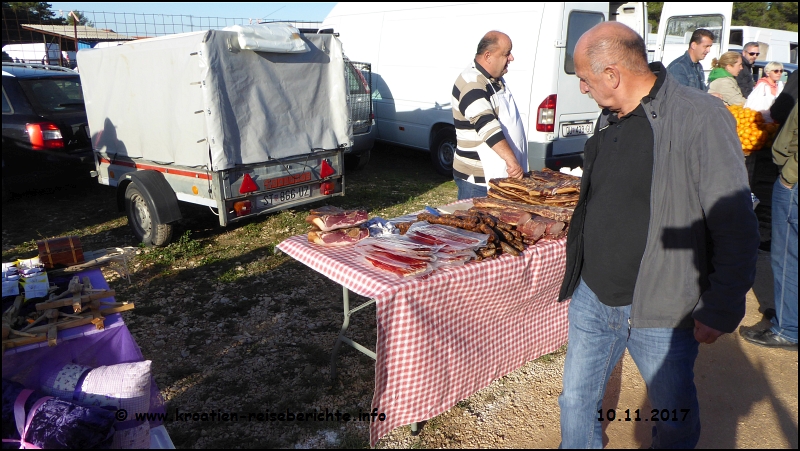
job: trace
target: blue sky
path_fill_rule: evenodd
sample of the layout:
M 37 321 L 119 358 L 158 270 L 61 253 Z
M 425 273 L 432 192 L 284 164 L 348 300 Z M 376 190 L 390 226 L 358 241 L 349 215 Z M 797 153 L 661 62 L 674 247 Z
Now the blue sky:
M 91 12 L 160 14 L 170 15 L 190 15 L 198 17 L 240 18 L 315 21 L 322 21 L 336 3 L 308 2 L 195 2 L 188 3 L 166 2 L 51 2 L 52 9 L 57 15 L 59 10 L 63 10 L 66 15 L 69 10 L 75 10 Z

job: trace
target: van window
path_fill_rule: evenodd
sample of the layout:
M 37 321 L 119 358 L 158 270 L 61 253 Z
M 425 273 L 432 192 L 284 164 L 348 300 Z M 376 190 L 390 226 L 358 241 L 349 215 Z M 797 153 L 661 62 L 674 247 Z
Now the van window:
M 708 15 L 706 16 L 681 16 L 668 18 L 666 29 L 665 45 L 674 44 L 680 44 L 688 48 L 692 34 L 696 29 L 701 28 L 711 31 L 714 36 L 713 42 L 719 44 L 721 41 L 721 34 L 723 26 L 723 15 Z
M 568 74 L 575 74 L 573 56 L 575 46 L 578 40 L 583 34 L 594 26 L 604 21 L 604 17 L 602 13 L 591 12 L 573 11 L 569 13 L 566 48 L 564 64 L 564 71 Z

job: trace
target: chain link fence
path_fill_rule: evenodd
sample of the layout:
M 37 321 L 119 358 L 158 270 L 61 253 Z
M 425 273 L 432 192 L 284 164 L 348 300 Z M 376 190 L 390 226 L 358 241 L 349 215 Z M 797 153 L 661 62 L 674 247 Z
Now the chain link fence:
M 75 67 L 75 53 L 82 49 L 112 46 L 131 40 L 213 29 L 221 29 L 229 26 L 271 22 L 288 23 L 305 32 L 316 32 L 321 23 L 312 21 L 288 20 L 263 20 L 247 18 L 231 18 L 178 15 L 84 11 L 54 11 L 55 16 L 26 9 L 16 9 L 3 2 L 2 15 L 2 37 L 3 61 L 56 65 Z

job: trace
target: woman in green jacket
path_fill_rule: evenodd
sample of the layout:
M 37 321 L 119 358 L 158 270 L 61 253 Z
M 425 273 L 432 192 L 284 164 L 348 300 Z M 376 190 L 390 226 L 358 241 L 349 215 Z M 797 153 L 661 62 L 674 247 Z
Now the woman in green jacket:
M 712 59 L 712 70 L 709 76 L 709 94 L 717 94 L 724 101 L 726 105 L 738 105 L 743 106 L 746 100 L 741 91 L 735 78 L 743 68 L 741 53 L 731 51 L 723 54 L 717 59 Z

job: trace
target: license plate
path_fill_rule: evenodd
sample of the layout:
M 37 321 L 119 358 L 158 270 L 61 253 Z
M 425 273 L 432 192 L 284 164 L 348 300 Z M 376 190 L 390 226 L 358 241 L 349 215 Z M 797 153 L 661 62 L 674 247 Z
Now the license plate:
M 259 196 L 259 205 L 260 209 L 269 208 L 275 205 L 302 199 L 306 199 L 312 197 L 313 191 L 311 185 L 307 185 L 303 186 L 297 186 Z
M 588 135 L 593 133 L 593 122 L 584 122 L 580 123 L 562 124 L 561 127 L 561 133 L 562 137 L 574 136 L 581 135 Z

